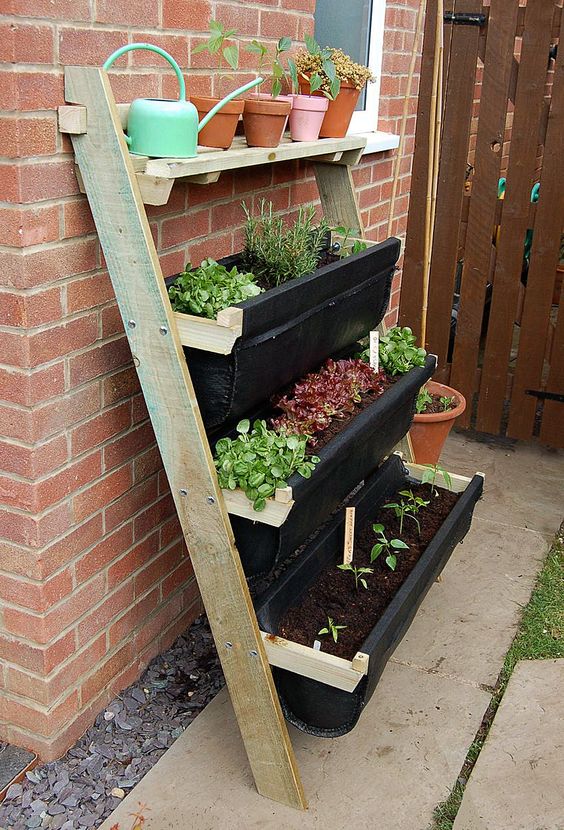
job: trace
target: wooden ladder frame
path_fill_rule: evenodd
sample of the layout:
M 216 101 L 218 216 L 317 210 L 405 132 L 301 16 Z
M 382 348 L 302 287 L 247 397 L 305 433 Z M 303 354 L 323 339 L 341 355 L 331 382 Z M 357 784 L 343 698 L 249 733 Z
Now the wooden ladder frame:
M 305 809 L 307 805 L 294 754 L 281 709 L 221 490 L 218 485 L 214 464 L 143 203 L 169 195 L 176 175 L 167 175 L 175 160 L 159 160 L 159 175 L 151 177 L 141 159 L 130 156 L 123 134 L 124 104 L 117 107 L 106 72 L 98 68 L 73 66 L 65 69 L 66 100 L 77 106 L 59 108 L 59 129 L 71 135 L 82 186 L 87 195 L 154 430 L 203 601 L 206 610 L 257 789 L 264 796 L 296 808 Z M 356 235 L 364 235 L 350 167 L 359 161 L 366 140 L 359 136 L 301 144 L 286 144 L 275 151 L 236 150 L 232 168 L 298 157 L 313 157 L 323 210 L 329 224 L 349 226 Z M 213 170 L 195 173 L 192 179 L 202 184 L 218 179 Z M 208 167 L 213 167 L 212 157 L 182 162 L 179 178 L 190 180 L 190 162 L 209 158 Z M 227 169 L 228 155 L 217 153 L 219 170 Z

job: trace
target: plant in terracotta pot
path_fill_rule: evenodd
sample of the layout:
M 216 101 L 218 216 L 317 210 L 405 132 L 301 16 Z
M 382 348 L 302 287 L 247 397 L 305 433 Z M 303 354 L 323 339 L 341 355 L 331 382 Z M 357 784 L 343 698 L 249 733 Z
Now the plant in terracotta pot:
M 367 82 L 375 80 L 370 68 L 355 62 L 340 49 L 329 47 L 315 51 L 309 48 L 300 50 L 295 58 L 299 77 L 300 91 L 318 95 L 332 90 L 334 79 L 331 71 L 327 72 L 328 65 L 334 67 L 339 86 L 338 94 L 331 97 L 320 131 L 320 137 L 340 138 L 346 135 L 354 111 L 361 91 Z M 317 75 L 321 80 L 321 86 L 312 86 L 312 80 Z
M 257 91 L 246 99 L 243 117 L 243 123 L 247 144 L 252 147 L 276 147 L 280 142 L 286 126 L 292 105 L 291 96 L 281 95 L 283 83 L 287 74 L 281 62 L 281 55 L 290 49 L 292 42 L 289 37 L 282 37 L 278 41 L 272 54 L 265 43 L 254 40 L 247 46 L 247 51 L 258 57 L 258 75 L 262 77 L 270 75 L 271 93 Z
M 335 66 L 329 55 L 329 50 L 323 50 L 312 37 L 305 35 L 306 49 L 302 51 L 317 62 L 321 68 L 320 72 L 314 71 L 309 75 L 307 92 L 301 88 L 300 70 L 296 61 L 289 58 L 288 62 L 293 92 L 293 105 L 290 117 L 290 128 L 292 140 L 297 141 L 314 141 L 319 138 L 321 127 L 331 100 L 338 96 L 340 87 L 340 80 L 337 75 Z
M 420 464 L 436 465 L 439 460 L 443 447 L 457 417 L 463 413 L 466 407 L 466 402 L 462 394 L 452 388 L 434 381 L 428 381 L 419 394 L 416 404 L 416 411 L 413 424 L 410 430 L 410 437 L 416 462 Z
M 209 24 L 210 34 L 208 40 L 192 48 L 192 54 L 207 52 L 217 63 L 217 67 L 220 72 L 220 79 L 231 77 L 223 70 L 229 68 L 237 70 L 239 62 L 239 48 L 233 38 L 236 33 L 236 29 L 226 29 L 221 22 L 212 19 Z M 234 99 L 225 105 L 200 132 L 198 141 L 201 145 L 221 149 L 227 149 L 231 146 L 237 127 L 238 121 L 244 110 L 245 102 L 241 99 Z M 212 97 L 192 95 L 190 99 L 197 109 L 199 121 L 218 103 L 220 99 Z

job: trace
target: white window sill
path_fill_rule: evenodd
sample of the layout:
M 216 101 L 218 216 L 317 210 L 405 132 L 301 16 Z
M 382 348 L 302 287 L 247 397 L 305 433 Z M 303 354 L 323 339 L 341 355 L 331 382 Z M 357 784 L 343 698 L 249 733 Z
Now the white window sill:
M 367 144 L 363 151 L 363 155 L 381 152 L 397 148 L 399 145 L 399 136 L 394 134 L 381 131 L 375 131 L 371 132 L 357 133 L 367 137 Z

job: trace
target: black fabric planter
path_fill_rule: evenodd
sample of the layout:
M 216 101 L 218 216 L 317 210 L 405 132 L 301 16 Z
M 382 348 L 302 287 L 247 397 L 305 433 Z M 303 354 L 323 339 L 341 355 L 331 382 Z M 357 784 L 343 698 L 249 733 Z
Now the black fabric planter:
M 415 368 L 396 381 L 394 385 L 355 418 L 348 427 L 317 453 L 320 459 L 310 479 L 305 479 L 296 473 L 288 482 L 293 491 L 294 506 L 284 524 L 277 528 L 235 516 L 230 518 L 246 576 L 255 576 L 270 571 L 277 562 L 282 562 L 312 534 L 315 529 L 325 522 L 354 488 L 377 467 L 385 455 L 389 454 L 409 430 L 413 417 L 416 398 L 421 387 L 432 375 L 435 368 L 435 356 L 428 356 L 424 367 Z
M 360 339 L 381 322 L 388 304 L 392 279 L 400 250 L 400 241 L 392 237 L 383 243 L 319 269 L 312 274 L 277 287 L 239 304 L 244 310 L 243 333 L 227 356 L 190 348 L 185 349 L 190 372 L 206 428 L 211 429 L 236 419 L 263 402 L 274 392 L 318 365 L 326 358 Z M 237 255 L 220 261 L 228 267 L 237 264 Z M 170 278 L 165 282 L 169 285 L 175 278 Z
M 363 677 L 353 692 L 347 692 L 286 670 L 274 668 L 273 672 L 283 711 L 287 720 L 303 731 L 322 737 L 337 737 L 347 733 L 354 727 L 364 706 L 370 698 L 389 658 L 405 634 L 427 592 L 444 567 L 456 545 L 463 539 L 469 529 L 474 507 L 482 493 L 483 477 L 474 476 L 449 515 L 394 598 L 359 650 L 369 655 L 368 675 Z M 299 559 L 257 602 L 257 619 L 262 630 L 273 634 L 277 633 L 279 621 L 288 607 L 295 604 L 316 580 L 320 572 L 332 561 L 342 561 L 344 518 L 342 511 L 316 538 Z M 357 508 L 356 521 L 358 527 L 373 515 L 376 508 L 409 477 L 398 456 L 391 456 L 369 480 L 351 502 Z

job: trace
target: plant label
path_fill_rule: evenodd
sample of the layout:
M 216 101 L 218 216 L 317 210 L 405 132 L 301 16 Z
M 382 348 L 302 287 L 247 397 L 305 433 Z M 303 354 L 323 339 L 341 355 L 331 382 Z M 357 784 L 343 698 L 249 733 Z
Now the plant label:
M 370 367 L 377 372 L 379 371 L 379 332 L 376 330 L 370 332 L 369 359 Z
M 355 517 L 355 507 L 350 508 L 346 508 L 345 517 L 345 536 L 344 541 L 343 564 L 351 564 L 353 557 L 354 539 Z
M 317 640 L 314 640 L 313 647 L 314 650 L 319 651 L 321 650 L 321 641 Z

